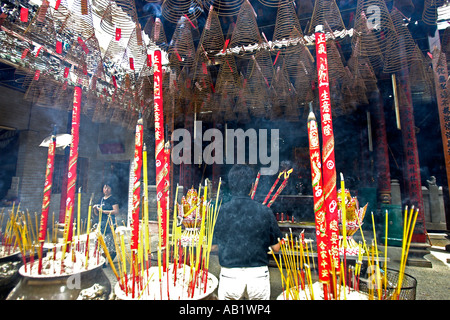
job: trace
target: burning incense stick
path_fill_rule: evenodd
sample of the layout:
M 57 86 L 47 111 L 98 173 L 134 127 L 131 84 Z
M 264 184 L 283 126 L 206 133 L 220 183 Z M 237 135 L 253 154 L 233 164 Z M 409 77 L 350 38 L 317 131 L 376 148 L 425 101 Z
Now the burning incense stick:
M 283 171 L 279 173 L 278 177 L 270 189 L 265 199 L 262 204 L 265 205 L 269 199 L 270 196 L 278 183 L 280 178 L 285 172 L 286 171 Z

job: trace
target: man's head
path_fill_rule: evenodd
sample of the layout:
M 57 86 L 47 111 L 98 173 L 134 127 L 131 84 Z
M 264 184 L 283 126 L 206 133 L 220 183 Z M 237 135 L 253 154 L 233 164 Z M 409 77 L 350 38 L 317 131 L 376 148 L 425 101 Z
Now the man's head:
M 256 177 L 252 168 L 246 165 L 234 165 L 231 169 L 228 174 L 228 183 L 230 190 L 233 195 L 248 195 L 251 189 L 253 183 Z

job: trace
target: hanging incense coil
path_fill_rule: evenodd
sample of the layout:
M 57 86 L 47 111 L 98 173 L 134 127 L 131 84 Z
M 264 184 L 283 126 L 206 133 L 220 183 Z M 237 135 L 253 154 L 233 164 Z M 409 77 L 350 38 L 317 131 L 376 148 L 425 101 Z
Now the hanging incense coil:
M 418 97 L 424 102 L 430 102 L 433 98 L 433 94 L 434 90 L 432 74 L 429 73 L 427 69 L 430 65 L 432 61 L 426 61 L 424 56 L 422 52 L 416 44 L 415 51 L 415 57 L 412 61 L 410 66 L 410 70 L 414 70 L 414 72 L 409 72 L 409 80 L 411 92 L 418 94 Z
M 275 119 L 283 117 L 284 112 L 288 105 L 291 105 L 294 98 L 294 91 L 289 80 L 288 75 L 285 69 L 278 67 L 275 73 L 274 81 L 272 82 L 271 99 L 271 119 Z
M 402 14 L 394 7 L 391 12 L 391 18 L 394 26 L 398 35 L 399 43 L 399 55 L 401 60 L 409 66 L 413 63 L 414 60 L 421 60 L 421 57 L 416 54 L 416 44 L 408 28 L 404 23 L 404 18 Z
M 266 88 L 269 88 L 272 82 L 274 75 L 275 70 L 273 65 L 270 51 L 264 49 L 259 51 L 253 56 L 251 58 L 248 62 L 247 68 L 246 79 L 252 78 L 253 73 L 258 73 L 263 77 Z
M 225 42 L 220 22 L 219 17 L 216 11 L 211 7 L 209 11 L 207 19 L 199 42 L 198 47 L 203 49 L 208 55 L 208 56 L 213 57 L 223 50 Z
M 191 23 L 188 19 L 183 16 L 178 22 L 171 40 L 169 48 L 169 54 L 174 54 L 177 59 L 178 59 L 181 66 L 187 66 L 189 67 L 194 65 L 194 61 L 196 57 L 196 52 L 193 40 L 192 33 L 192 27 Z
M 345 70 L 342 56 L 338 48 L 336 40 L 330 38 L 327 42 L 327 47 L 328 67 L 329 79 L 339 81 L 343 78 L 345 74 Z
M 422 20 L 425 24 L 432 25 L 436 25 L 438 17 L 438 7 L 442 6 L 444 2 L 443 0 L 425 0 L 424 3 L 424 8 L 422 14 Z
M 242 3 L 246 0 L 203 0 L 205 4 L 205 7 L 208 7 L 213 6 L 215 11 L 217 12 L 218 16 L 223 17 L 229 17 L 236 16 L 240 10 Z
M 281 43 L 284 49 L 284 52 L 291 50 L 295 50 L 295 45 L 304 44 L 303 35 L 301 31 L 301 27 L 292 1 L 286 0 L 280 0 L 279 3 L 274 31 L 273 36 L 273 42 L 276 43 L 276 42 Z
M 48 1 L 44 0 L 38 11 L 26 28 L 23 32 L 23 35 L 29 39 L 38 43 L 48 48 L 54 48 L 56 44 L 56 32 L 55 28 L 51 9 L 50 9 Z
M 104 32 L 118 40 L 122 38 L 128 38 L 135 29 L 137 20 L 137 16 L 136 11 L 134 5 L 134 1 L 132 5 L 129 1 L 125 2 L 121 1 L 113 1 L 111 0 L 101 16 L 100 27 Z
M 258 50 L 262 42 L 261 35 L 259 31 L 258 26 L 256 21 L 255 12 L 249 1 L 245 0 L 242 4 L 241 8 L 238 14 L 236 24 L 233 30 L 232 36 L 229 45 L 229 47 L 234 53 L 239 55 L 240 57 L 249 59 L 253 56 L 253 52 Z
M 358 2 L 356 13 L 355 28 L 360 28 L 357 30 L 362 38 L 360 43 L 361 45 L 360 54 L 363 56 L 372 56 L 370 50 L 380 50 L 383 56 L 383 71 L 386 73 L 396 72 L 400 70 L 401 66 L 401 61 L 399 58 L 399 53 L 398 36 L 392 21 L 391 16 L 383 0 L 362 0 Z M 365 36 L 370 35 L 370 38 Z
M 167 39 L 162 22 L 159 18 L 155 18 L 153 21 L 153 19 L 149 19 L 146 24 L 144 31 L 145 32 L 149 35 L 150 41 L 151 39 L 149 46 L 151 49 L 152 45 L 160 46 L 159 47 L 164 50 L 167 50 L 168 46 L 168 42 Z
M 94 23 L 93 25 L 92 9 L 89 1 L 85 0 L 74 0 L 71 6 L 70 11 L 70 15 L 66 23 L 65 22 L 65 27 L 74 34 L 78 34 L 86 39 L 90 37 L 95 34 Z
M 215 90 L 216 94 L 222 95 L 225 99 L 228 96 L 233 97 L 237 94 L 240 89 L 241 85 L 239 83 L 240 78 L 238 74 L 237 65 L 236 67 L 235 57 L 232 55 L 226 55 L 223 59 L 222 63 L 220 66 L 215 86 Z
M 177 23 L 182 16 L 189 20 L 193 20 L 198 18 L 203 12 L 203 6 L 201 0 L 164 0 L 161 6 L 161 12 L 164 18 L 169 21 L 173 23 Z
M 362 14 L 359 19 L 356 20 L 355 24 L 354 33 L 352 39 L 352 53 L 360 57 L 367 57 L 369 60 L 373 68 L 377 68 L 382 67 L 383 63 L 383 55 L 380 48 L 380 45 L 373 30 L 369 29 L 368 26 L 366 15 Z
M 341 31 L 346 29 L 342 19 L 340 11 L 335 1 L 336 0 L 316 0 L 314 6 L 313 14 L 310 21 L 309 28 L 307 34 L 314 34 L 316 25 L 321 25 L 326 27 L 325 29 L 333 32 L 336 31 Z

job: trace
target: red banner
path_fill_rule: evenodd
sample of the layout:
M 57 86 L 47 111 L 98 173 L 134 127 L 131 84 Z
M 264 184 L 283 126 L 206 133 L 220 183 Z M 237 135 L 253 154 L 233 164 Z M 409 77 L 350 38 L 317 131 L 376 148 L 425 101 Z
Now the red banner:
M 82 89 L 78 86 L 75 86 L 74 93 L 72 115 L 72 125 L 71 132 L 72 140 L 70 148 L 69 162 L 68 166 L 66 204 L 64 235 L 64 239 L 69 243 L 72 241 L 73 226 L 73 211 L 75 194 L 76 188 L 77 168 L 79 137 L 80 114 L 81 110 Z
M 324 198 L 322 182 L 322 165 L 320 151 L 320 146 L 318 129 L 316 119 L 313 112 L 311 111 L 308 117 L 308 132 L 311 170 L 314 206 L 316 233 L 316 238 L 318 258 L 319 280 L 323 283 L 329 283 L 329 261 L 328 248 L 327 229 L 326 212 L 324 206 Z
M 166 199 L 168 190 L 165 190 L 165 185 L 168 185 L 168 173 L 169 159 L 165 156 L 164 143 L 164 120 L 163 107 L 162 84 L 162 72 L 161 51 L 157 50 L 154 53 L 153 69 L 154 71 L 154 110 L 155 132 L 155 146 L 156 184 L 157 200 L 159 204 L 158 209 L 158 217 L 161 221 L 159 233 L 160 233 L 161 244 L 165 245 L 167 234 L 167 201 Z
M 133 198 L 133 203 L 131 225 L 131 239 L 130 246 L 131 250 L 138 250 L 139 234 L 139 222 L 140 204 L 140 200 L 141 190 L 140 183 L 142 168 L 142 159 L 143 137 L 143 122 L 142 118 L 139 118 L 136 125 L 135 142 L 134 165 L 134 171 Z
M 340 271 L 339 248 L 338 209 L 337 205 L 336 174 L 334 148 L 334 141 L 329 84 L 326 39 L 323 29 L 318 31 L 316 26 L 315 40 L 316 42 L 316 52 L 319 96 L 321 120 L 322 136 L 323 145 L 322 150 L 323 176 L 323 183 L 324 201 L 326 213 L 328 239 L 328 243 L 332 259 L 337 273 Z

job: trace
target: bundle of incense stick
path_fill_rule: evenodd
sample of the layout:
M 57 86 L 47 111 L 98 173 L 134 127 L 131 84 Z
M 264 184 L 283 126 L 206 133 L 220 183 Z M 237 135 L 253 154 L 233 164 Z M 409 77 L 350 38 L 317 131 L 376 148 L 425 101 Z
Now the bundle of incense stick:
M 117 267 L 112 268 L 124 296 L 133 299 L 192 299 L 197 295 L 206 293 L 208 286 L 208 272 L 214 227 L 220 210 L 219 198 L 221 181 L 220 179 L 214 204 L 208 197 L 207 182 L 203 190 L 203 197 L 199 197 L 203 203 L 202 209 L 203 213 L 197 218 L 202 219 L 196 245 L 183 245 L 181 239 L 182 227 L 178 225 L 176 195 L 172 221 L 167 220 L 172 223 L 170 238 L 164 245 L 159 239 L 157 249 L 158 257 L 156 266 L 147 263 L 152 260 L 146 255 L 151 255 L 150 250 L 146 246 L 151 246 L 145 226 L 147 222 L 143 219 L 139 228 L 139 238 L 136 259 L 131 258 L 131 249 L 125 244 L 125 234 L 121 231 L 117 232 L 113 229 L 114 241 L 117 254 Z M 107 248 L 100 234 L 99 241 L 109 262 L 113 263 Z M 159 255 L 162 250 L 162 246 L 165 246 L 165 258 Z M 135 276 L 131 277 L 133 270 Z
M 78 218 L 73 231 L 77 236 L 73 237 L 71 243 L 58 243 L 57 232 L 58 229 L 54 213 L 52 215 L 52 221 L 49 227 L 45 226 L 39 226 L 40 218 L 37 213 L 31 214 L 27 211 L 20 211 L 20 203 L 16 208 L 14 204 L 12 208 L 7 214 L 3 209 L 0 218 L 1 222 L 0 226 L 3 226 L 3 222 L 6 216 L 7 220 L 4 232 L 2 227 L 0 227 L 1 255 L 9 255 L 20 251 L 24 265 L 24 271 L 31 275 L 43 273 L 42 266 L 39 268 L 39 262 L 45 259 L 44 275 L 62 275 L 75 272 L 83 265 L 83 269 L 87 269 L 95 266 L 93 262 L 88 260 L 89 256 L 94 257 L 98 264 L 100 260 L 98 252 L 98 244 L 95 250 L 89 247 L 90 219 L 90 214 L 92 202 L 92 197 L 89 206 L 89 211 L 87 225 L 81 218 L 81 196 L 79 192 L 78 201 Z M 46 235 L 45 247 L 48 252 L 45 254 L 40 250 L 43 245 L 39 238 L 40 236 L 41 227 L 47 228 Z M 64 250 L 65 246 L 69 250 Z M 86 259 L 81 258 L 86 255 Z M 84 259 L 84 264 L 80 261 Z
M 372 300 L 390 299 L 395 300 L 401 299 L 400 295 L 405 275 L 405 269 L 414 228 L 419 210 L 412 207 L 409 211 L 407 206 L 404 213 L 404 218 L 401 259 L 398 274 L 397 284 L 388 279 L 387 268 L 388 211 L 386 210 L 385 225 L 384 264 L 382 268 L 380 261 L 373 213 L 372 212 L 373 239 L 369 246 L 366 242 L 360 221 L 358 221 L 362 239 L 359 245 L 360 250 L 355 265 L 346 266 L 341 260 L 339 275 L 335 272 L 334 268 L 330 268 L 330 282 L 326 285 L 332 288 L 326 292 L 332 292 L 336 294 L 326 297 L 322 284 L 317 286 L 313 285 L 312 276 L 316 273 L 314 262 L 311 266 L 312 245 L 310 251 L 304 239 L 303 231 L 297 238 L 293 236 L 292 231 L 280 240 L 281 248 L 278 256 L 269 248 L 279 270 L 283 289 L 283 299 L 312 299 L 320 297 L 327 299 L 338 299 L 357 298 Z M 363 262 L 363 254 L 366 254 L 367 268 L 365 277 L 361 278 L 361 269 Z M 364 293 L 358 296 L 353 293 L 360 293 L 360 282 L 367 284 Z

